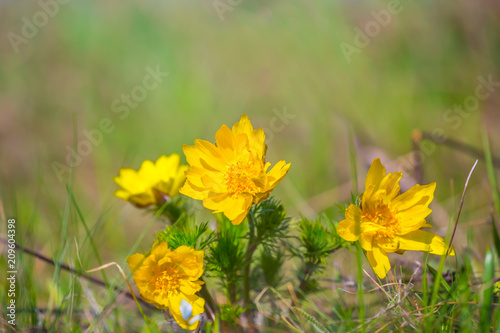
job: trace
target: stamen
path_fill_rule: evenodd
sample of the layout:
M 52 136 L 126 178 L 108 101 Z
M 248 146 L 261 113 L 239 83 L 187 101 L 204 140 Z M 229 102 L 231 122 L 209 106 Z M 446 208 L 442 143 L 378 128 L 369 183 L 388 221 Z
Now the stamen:
M 254 165 L 249 161 L 238 161 L 238 162 L 231 164 L 228 168 L 224 176 L 228 192 L 232 195 L 247 192 L 252 194 L 256 193 L 258 189 L 252 179 L 258 176 L 258 173 Z
M 400 229 L 400 224 L 397 218 L 396 211 L 392 209 L 386 204 L 381 201 L 372 209 L 363 211 L 361 227 L 363 232 L 371 234 L 378 240 L 392 240 L 399 231 Z
M 177 267 L 170 265 L 161 270 L 156 276 L 152 282 L 155 286 L 154 293 L 161 296 L 168 296 L 174 292 L 177 291 L 180 286 L 180 280 L 183 276 L 183 274 L 180 274 Z

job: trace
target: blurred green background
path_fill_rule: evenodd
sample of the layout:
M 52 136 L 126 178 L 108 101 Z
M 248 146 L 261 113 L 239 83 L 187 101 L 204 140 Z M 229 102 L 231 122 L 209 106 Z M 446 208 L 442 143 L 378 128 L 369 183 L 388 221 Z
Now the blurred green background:
M 351 187 L 349 132 L 355 142 L 360 192 L 368 165 L 378 156 L 391 172 L 405 165 L 405 190 L 417 180 L 413 164 L 404 163 L 412 152 L 412 130 L 435 131 L 481 149 L 481 132 L 488 129 L 493 153 L 500 156 L 500 84 L 492 84 L 489 96 L 461 115 L 452 109 L 474 99 L 481 77 L 500 83 L 500 4 L 496 1 L 284 1 L 174 1 L 69 1 L 65 3 L 41 1 L 0 1 L 0 138 L 0 192 L 6 217 L 17 217 L 20 243 L 50 256 L 66 247 L 69 257 L 76 261 L 75 242 L 79 243 L 84 269 L 98 266 L 74 206 L 68 203 L 67 189 L 69 185 L 99 247 L 102 260 L 121 262 L 151 217 L 112 196 L 116 186 L 112 179 L 122 166 L 138 168 L 141 162 L 174 152 L 182 154 L 182 144 L 193 144 L 195 138 L 212 141 L 221 124 L 233 125 L 246 112 L 256 127 L 265 127 L 269 141 L 268 158 L 273 164 L 282 159 L 292 163 L 291 171 L 273 194 L 286 205 L 292 217 L 313 216 L 323 212 L 339 220 L 337 204 L 350 200 Z M 449 218 L 454 216 L 466 175 L 476 158 L 442 145 L 425 141 L 430 150 L 423 158 L 423 183 L 438 182 L 432 222 L 436 232 L 444 236 Z M 480 257 L 491 242 L 490 192 L 482 161 L 474 174 L 455 243 L 459 250 L 468 245 Z M 72 183 L 67 172 L 58 177 L 53 166 L 67 165 L 68 151 L 87 139 L 84 133 L 97 130 L 104 118 L 108 129 L 75 168 Z M 169 73 L 153 90 L 140 90 L 149 68 Z M 125 113 L 123 102 L 112 104 L 134 91 L 147 93 Z M 33 265 L 37 275 L 51 277 L 53 269 L 37 261 Z M 33 282 L 43 300 L 47 282 L 42 279 Z M 64 218 L 69 218 L 67 239 L 60 239 Z M 163 228 L 160 223 L 155 223 L 148 235 Z M 357 51 L 346 58 L 345 45 Z M 152 235 L 143 242 L 147 248 Z M 340 253 L 333 260 L 344 260 Z

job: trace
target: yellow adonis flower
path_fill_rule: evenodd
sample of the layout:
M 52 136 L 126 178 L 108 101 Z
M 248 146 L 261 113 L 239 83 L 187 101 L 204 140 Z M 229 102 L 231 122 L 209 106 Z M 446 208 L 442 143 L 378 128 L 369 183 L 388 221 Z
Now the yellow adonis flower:
M 283 178 L 287 173 L 291 164 L 281 160 L 270 170 L 271 163 L 265 161 L 266 149 L 264 129 L 254 130 L 249 118 L 244 114 L 238 122 L 230 130 L 225 124 L 217 132 L 215 136 L 216 145 L 204 140 L 195 140 L 195 146 L 184 145 L 183 150 L 190 166 L 186 173 L 187 179 L 185 185 L 180 189 L 181 193 L 198 200 L 203 200 L 204 207 L 217 213 L 222 212 L 233 224 L 238 225 L 244 220 L 252 205 L 261 202 L 268 198 L 273 189 Z
M 366 253 L 368 260 L 376 273 L 380 278 L 384 278 L 391 267 L 387 254 L 395 252 L 401 254 L 407 250 L 428 252 L 433 254 L 442 255 L 446 252 L 447 248 L 442 237 L 420 229 L 424 227 L 431 227 L 424 219 L 433 211 L 428 207 L 433 199 L 436 182 L 426 185 L 416 185 L 406 192 L 399 195 L 400 188 L 399 183 L 403 172 L 395 172 L 386 174 L 386 170 L 379 159 L 375 159 L 369 169 L 365 183 L 365 191 L 362 195 L 360 206 L 351 204 L 346 211 L 344 220 L 340 222 L 337 229 L 339 236 L 348 241 L 360 241 L 361 246 Z M 452 249 L 450 255 L 455 255 Z
M 183 245 L 172 251 L 166 242 L 161 242 L 156 241 L 153 245 L 152 250 L 145 255 L 138 253 L 126 258 L 130 269 L 133 273 L 133 278 L 142 298 L 147 302 L 154 304 L 158 309 L 169 309 L 177 323 L 184 329 L 195 330 L 198 326 L 200 317 L 204 310 L 205 300 L 194 293 L 199 291 L 203 282 L 199 280 L 203 272 L 203 262 L 204 252 L 195 250 L 191 247 Z
M 179 188 L 185 183 L 185 172 L 189 166 L 181 164 L 181 158 L 179 154 L 174 153 L 169 156 L 161 155 L 155 163 L 149 160 L 145 160 L 141 165 L 140 169 L 136 170 L 131 168 L 121 168 L 119 172 L 119 176 L 114 177 L 114 181 L 122 188 L 115 191 L 115 196 L 131 203 L 138 207 L 145 207 L 154 204 L 161 204 L 170 198 L 176 197 L 179 193 Z

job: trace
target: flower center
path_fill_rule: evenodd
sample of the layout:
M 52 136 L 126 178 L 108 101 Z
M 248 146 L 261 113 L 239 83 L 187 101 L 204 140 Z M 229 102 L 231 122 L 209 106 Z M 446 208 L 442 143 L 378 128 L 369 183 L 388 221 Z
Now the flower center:
M 157 274 L 155 279 L 152 281 L 154 284 L 154 294 L 162 296 L 168 295 L 177 290 L 180 286 L 180 279 L 183 275 L 179 273 L 177 268 L 173 266 L 168 266 L 158 274 Z
M 367 209 L 363 210 L 361 228 L 362 232 L 373 235 L 378 241 L 387 240 L 392 240 L 396 234 L 400 231 L 400 224 L 397 218 L 395 210 L 390 208 L 388 205 L 381 202 L 378 206 L 372 209 Z
M 258 191 L 258 188 L 252 180 L 254 178 L 258 175 L 258 173 L 253 163 L 249 161 L 239 161 L 229 165 L 224 176 L 224 179 L 226 183 L 228 193 L 232 195 L 247 192 L 252 194 Z

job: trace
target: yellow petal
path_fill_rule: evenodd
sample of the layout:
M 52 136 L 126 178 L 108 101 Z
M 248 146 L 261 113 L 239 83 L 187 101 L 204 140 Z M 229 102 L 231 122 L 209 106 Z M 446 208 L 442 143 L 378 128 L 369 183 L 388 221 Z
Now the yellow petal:
M 207 141 L 203 140 L 199 140 L 195 140 L 195 145 L 197 149 L 196 153 L 197 153 L 199 159 L 201 164 L 205 169 L 215 171 L 219 171 L 224 170 L 226 165 L 226 161 L 224 156 L 221 152 L 218 147 Z
M 248 214 L 251 207 L 251 205 L 248 205 L 247 209 L 243 211 L 241 211 L 239 215 L 238 215 L 233 219 L 231 221 L 233 225 L 238 225 L 242 223 Z
M 370 233 L 361 233 L 360 236 L 360 243 L 363 250 L 368 251 L 372 251 L 373 235 Z
M 157 240 L 153 243 L 151 251 L 146 254 L 149 255 L 152 251 L 156 251 L 155 250 L 159 245 L 160 247 L 160 244 L 164 243 L 164 242 Z
M 209 191 L 204 187 L 199 187 L 195 185 L 188 179 L 183 186 L 179 190 L 180 193 L 190 197 L 197 200 L 201 200 L 205 199 L 208 195 Z
M 179 154 L 174 153 L 169 156 L 163 155 L 158 158 L 155 164 L 156 166 L 156 171 L 160 176 L 160 178 L 167 181 L 171 174 L 176 174 L 177 170 L 181 163 L 181 158 Z
M 233 153 L 236 149 L 236 146 L 234 133 L 225 125 L 221 125 L 223 126 L 217 131 L 215 136 L 216 142 L 216 146 L 223 150 L 225 154 L 235 154 Z
M 233 126 L 232 131 L 236 137 L 240 134 L 245 134 L 248 138 L 248 142 L 250 149 L 258 155 L 259 159 L 265 158 L 265 135 L 263 129 L 259 128 L 258 130 L 254 130 L 252 125 L 247 115 L 243 114 L 241 117 L 240 121 Z
M 224 161 L 223 157 L 217 147 L 216 147 L 208 141 L 196 139 L 195 142 L 195 146 L 183 145 L 183 151 L 190 166 L 200 167 L 204 169 L 207 168 L 212 171 L 215 170 L 219 170 L 224 167 Z
M 198 187 L 204 187 L 202 180 L 201 182 L 201 177 L 208 173 L 201 167 L 194 166 L 190 166 L 185 172 L 186 178 L 187 178 L 189 182 Z
M 387 255 L 385 251 L 381 249 L 377 246 L 373 246 L 373 251 L 367 253 L 367 258 L 374 271 L 380 279 L 385 278 L 387 273 L 391 268 L 389 260 Z
M 367 189 L 370 185 L 374 185 L 374 191 L 378 190 L 379 187 L 382 180 L 386 174 L 386 170 L 385 168 L 381 163 L 379 158 L 378 158 L 373 161 L 371 166 L 369 169 L 365 183 L 365 189 Z
M 215 212 L 223 212 L 226 217 L 234 224 L 237 225 L 241 223 L 244 219 L 248 213 L 251 207 L 252 203 L 252 195 L 243 193 L 230 196 L 227 192 L 222 194 L 214 195 L 207 198 L 203 200 L 204 207 L 211 210 L 215 210 Z
M 155 262 L 159 265 L 163 264 L 165 262 L 171 262 L 170 257 L 168 257 L 172 254 L 172 250 L 169 247 L 168 243 L 166 242 L 159 242 L 151 252 L 150 257 Z
M 426 207 L 430 204 L 433 199 L 436 186 L 435 182 L 427 185 L 415 185 L 409 190 L 393 199 L 392 202 L 392 207 L 398 210 L 400 213 L 411 208 L 415 206 L 419 206 Z
M 156 170 L 155 164 L 151 161 L 149 160 L 145 160 L 141 165 L 140 169 L 138 171 L 138 175 L 141 180 L 145 183 L 151 186 L 155 185 L 160 179 L 160 178 Z
M 141 295 L 145 300 L 151 303 L 152 303 L 159 309 L 165 310 L 169 308 L 169 304 L 170 304 L 169 300 L 166 296 L 152 293 L 153 292 L 147 293 L 145 290 Z
M 216 173 L 206 172 L 205 174 L 201 176 L 201 182 L 205 188 L 210 190 L 210 192 L 220 193 L 224 193 L 227 192 L 227 182 L 224 178 L 225 174 L 221 173 L 222 172 Z
M 224 211 L 226 217 L 231 220 L 232 224 L 237 225 L 241 224 L 248 214 L 250 209 L 252 205 L 252 196 L 248 194 L 243 193 L 241 194 L 232 196 L 230 200 L 227 201 L 231 202 L 232 200 L 232 205 L 231 209 Z
M 138 207 L 145 207 L 152 204 L 156 202 L 156 200 L 153 194 L 149 191 L 148 192 L 131 195 L 129 197 L 127 200 L 131 203 Z
M 426 207 L 426 211 L 422 210 L 414 215 L 412 215 L 407 211 L 403 214 L 398 212 L 397 217 L 400 222 L 401 220 L 400 229 L 400 235 L 406 234 L 410 232 L 418 230 L 428 225 L 425 219 L 425 217 L 429 215 L 432 210 Z
M 137 171 L 131 168 L 121 168 L 119 171 L 119 176 L 114 178 L 115 183 L 116 183 L 125 190 L 131 193 L 139 193 L 145 191 L 148 186 L 142 182 L 139 177 Z
M 127 262 L 129 266 L 131 272 L 134 272 L 142 262 L 143 261 L 145 257 L 143 254 L 137 253 L 133 255 L 127 257 Z
M 428 207 L 428 203 L 426 204 L 416 205 L 408 209 L 402 211 L 398 211 L 397 213 L 399 218 L 403 220 L 411 220 L 409 219 L 418 220 L 423 220 L 433 211 Z
M 192 331 L 196 330 L 199 324 L 199 317 L 204 311 L 204 307 L 205 303 L 204 299 L 198 296 L 194 295 L 187 295 L 180 293 L 179 294 L 169 299 L 169 305 L 168 307 L 172 315 L 176 321 L 182 328 L 187 329 Z M 181 309 L 181 304 L 184 308 L 187 302 L 190 308 L 188 311 Z
M 204 207 L 210 210 L 214 210 L 214 213 L 219 213 L 224 211 L 230 209 L 231 204 L 232 202 L 230 199 L 230 195 L 227 193 L 209 193 L 209 195 L 203 201 L 203 203 Z
M 441 255 L 445 254 L 448 247 L 446 245 L 443 238 L 439 236 L 429 232 L 422 230 L 417 230 L 404 235 L 400 235 L 398 238 L 399 242 L 399 249 L 404 250 L 418 251 L 427 252 L 434 254 Z M 454 255 L 453 249 L 449 255 Z
M 381 181 L 379 189 L 382 189 L 386 191 L 387 200 L 388 199 L 392 199 L 398 195 L 400 190 L 399 182 L 402 177 L 402 172 L 391 172 L 393 173 L 388 173 Z
M 232 132 L 236 135 L 240 134 L 241 133 L 248 135 L 250 135 L 253 131 L 253 127 L 247 115 L 243 114 L 240 119 L 240 121 L 235 124 L 232 128 Z
M 272 191 L 272 189 L 268 190 L 269 191 L 259 193 L 255 193 L 253 201 L 253 204 L 256 204 L 261 202 L 267 199 L 270 195 Z
M 425 218 L 433 211 L 428 207 L 432 200 L 433 200 L 436 183 L 432 183 L 424 186 L 418 185 L 413 186 L 411 189 L 392 200 L 392 206 L 397 212 L 397 217 L 400 222 L 401 220 L 401 227 L 400 234 L 406 234 L 410 232 L 418 230 L 426 225 Z
M 172 181 L 171 186 L 169 191 L 167 192 L 170 197 L 174 197 L 178 195 L 179 194 L 179 190 L 184 184 L 186 180 L 186 177 L 185 172 L 187 171 L 188 167 L 187 165 L 180 165 L 178 169 L 176 174 L 172 176 Z
M 197 150 L 196 146 L 192 146 L 184 144 L 182 148 L 187 161 L 190 166 L 193 167 L 191 166 L 201 167 L 201 166 L 198 155 L 197 154 Z
M 368 185 L 365 189 L 365 192 L 362 193 L 361 205 L 362 209 L 369 209 L 372 205 L 374 193 L 376 192 L 375 189 L 375 185 L 371 184 L 372 185 Z M 378 200 L 377 202 L 374 204 L 378 204 Z
M 192 281 L 199 279 L 203 273 L 203 263 L 204 251 L 198 250 L 194 250 L 194 248 L 183 245 L 181 245 L 171 254 L 172 262 L 177 262 L 179 268 L 181 268 L 184 273 L 190 277 L 188 278 Z
M 267 189 L 271 189 L 278 185 L 290 169 L 291 163 L 286 164 L 285 160 L 280 160 L 267 174 L 268 182 Z
M 183 293 L 187 295 L 193 295 L 201 289 L 201 285 L 202 284 L 198 283 L 202 281 L 196 281 L 182 280 L 180 285 L 179 290 Z
M 360 223 L 361 225 L 361 210 L 356 205 L 352 204 L 347 208 L 345 215 L 346 219 L 340 222 L 337 228 L 338 235 L 344 239 L 348 241 L 357 241 L 361 232 Z
M 149 268 L 151 261 L 146 257 L 142 254 L 138 253 L 127 257 L 127 262 L 130 270 L 133 274 L 133 278 L 135 283 L 139 289 L 141 291 L 150 299 L 146 291 L 148 282 L 151 278 L 151 274 L 152 272 Z
M 162 155 L 157 159 L 156 164 L 156 171 L 158 174 L 161 181 L 154 186 L 155 190 L 156 190 L 162 194 L 167 194 L 171 199 L 179 194 L 179 188 L 184 184 L 186 177 L 185 172 L 189 166 L 181 164 L 181 158 L 179 154 L 174 153 L 169 156 Z
M 403 219 L 414 219 L 421 220 L 426 218 L 432 211 L 428 206 L 430 204 L 430 200 L 428 203 L 427 201 L 429 197 L 425 197 L 425 201 L 421 204 L 417 204 L 412 207 L 409 208 L 404 210 L 398 210 L 398 216 L 399 216 Z M 403 206 L 399 205 L 399 208 Z
M 265 159 L 266 151 L 267 148 L 265 144 L 265 137 L 264 130 L 261 128 L 257 129 L 259 130 L 254 130 L 250 136 L 249 137 L 249 144 L 252 150 L 256 152 L 261 159 L 263 160 Z
M 383 250 L 387 253 L 393 253 L 398 251 L 399 249 L 399 244 L 397 241 L 397 239 L 382 239 L 377 241 L 377 245 Z
M 243 153 L 250 152 L 255 153 L 250 146 L 249 137 L 245 134 L 241 133 L 237 135 L 235 135 L 235 149 L 234 153 L 238 156 Z
M 130 196 L 130 192 L 122 190 L 117 190 L 114 192 L 114 196 L 118 198 L 122 199 L 126 201 L 128 201 L 128 199 Z

